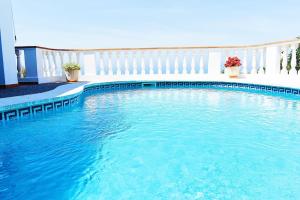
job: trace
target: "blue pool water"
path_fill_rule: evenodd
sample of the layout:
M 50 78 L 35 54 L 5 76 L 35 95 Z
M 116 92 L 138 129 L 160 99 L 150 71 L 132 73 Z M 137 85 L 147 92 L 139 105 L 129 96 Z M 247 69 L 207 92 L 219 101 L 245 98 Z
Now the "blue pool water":
M 243 200 L 282 199 L 287 200 L 300 198 L 300 101 L 289 97 L 269 95 L 237 91 L 206 89 L 149 89 L 147 90 L 117 91 L 86 96 L 80 104 L 70 109 L 48 113 L 44 115 L 18 121 L 13 121 L 0 125 L 0 199 L 25 200 L 63 200 L 67 199 L 82 200 L 111 200 L 128 199 L 132 200 L 173 199 L 198 199 Z

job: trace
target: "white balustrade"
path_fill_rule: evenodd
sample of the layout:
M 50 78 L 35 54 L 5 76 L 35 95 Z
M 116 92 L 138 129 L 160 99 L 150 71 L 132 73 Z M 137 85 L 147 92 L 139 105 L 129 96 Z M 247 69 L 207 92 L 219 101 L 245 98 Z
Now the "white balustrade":
M 114 75 L 114 79 L 126 77 L 133 80 L 143 79 L 144 80 L 155 80 L 159 77 L 160 80 L 181 79 L 187 79 L 197 75 L 200 81 L 205 75 L 213 77 L 223 76 L 224 64 L 229 56 L 237 56 L 241 59 L 242 65 L 240 69 L 243 75 L 242 78 L 246 77 L 250 75 L 259 78 L 265 78 L 271 75 L 290 77 L 297 75 L 298 64 L 297 51 L 300 40 L 295 41 L 269 44 L 235 47 L 213 47 L 185 48 L 131 49 L 83 50 L 54 50 L 43 48 L 36 48 L 36 66 L 39 68 L 37 76 L 45 81 L 56 80 L 54 77 L 60 77 L 60 80 L 65 80 L 65 75 L 62 66 L 69 62 L 78 63 L 81 67 L 81 73 L 80 77 L 84 80 L 94 77 L 94 80 L 100 77 L 106 77 L 107 80 Z M 16 53 L 19 73 L 20 73 L 20 56 L 19 51 L 24 51 L 24 64 L 29 63 L 27 59 L 28 55 L 26 48 L 22 47 L 16 49 Z M 257 75 L 267 75 L 263 77 Z

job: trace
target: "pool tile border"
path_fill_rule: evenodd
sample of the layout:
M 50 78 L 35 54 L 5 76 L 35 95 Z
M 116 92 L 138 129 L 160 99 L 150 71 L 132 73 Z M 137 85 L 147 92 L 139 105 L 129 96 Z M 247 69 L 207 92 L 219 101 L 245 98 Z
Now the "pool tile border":
M 10 109 L 10 107 L 0 108 L 0 121 L 8 121 L 27 116 L 36 115 L 36 114 L 60 109 L 62 108 L 71 106 L 78 103 L 83 93 L 84 94 L 88 94 L 89 92 L 100 91 L 112 91 L 117 90 L 132 89 L 143 88 L 143 84 L 147 83 L 149 82 L 140 81 L 142 82 L 126 82 L 96 83 L 88 84 L 83 87 L 83 90 L 75 94 L 70 95 L 62 97 L 58 97 L 34 102 L 26 103 L 15 105 L 13 109 Z M 290 88 L 286 87 L 272 86 L 244 83 L 223 82 L 205 81 L 192 82 L 184 81 L 151 81 L 151 86 L 158 88 L 238 88 L 243 89 L 254 90 L 287 94 L 296 95 L 300 96 L 300 89 Z

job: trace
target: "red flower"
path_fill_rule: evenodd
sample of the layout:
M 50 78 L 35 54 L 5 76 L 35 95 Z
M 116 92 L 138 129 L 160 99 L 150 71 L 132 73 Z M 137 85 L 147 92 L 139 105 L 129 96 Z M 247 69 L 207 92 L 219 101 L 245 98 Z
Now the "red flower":
M 241 64 L 241 60 L 237 57 L 228 57 L 228 58 L 224 66 L 227 67 L 235 67 L 243 65 Z

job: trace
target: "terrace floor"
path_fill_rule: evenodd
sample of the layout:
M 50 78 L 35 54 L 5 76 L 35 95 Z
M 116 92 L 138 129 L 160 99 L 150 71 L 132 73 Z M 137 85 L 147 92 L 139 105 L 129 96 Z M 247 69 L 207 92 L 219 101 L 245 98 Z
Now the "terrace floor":
M 49 91 L 54 89 L 59 86 L 64 85 L 69 83 L 64 82 L 60 82 L 58 83 L 51 83 L 32 85 L 21 85 L 17 87 L 13 88 L 0 88 L 0 98 L 12 97 L 17 96 L 21 96 L 25 95 L 41 93 Z

